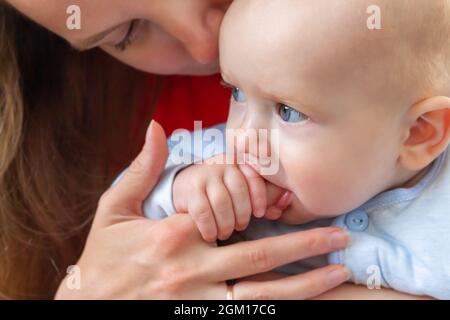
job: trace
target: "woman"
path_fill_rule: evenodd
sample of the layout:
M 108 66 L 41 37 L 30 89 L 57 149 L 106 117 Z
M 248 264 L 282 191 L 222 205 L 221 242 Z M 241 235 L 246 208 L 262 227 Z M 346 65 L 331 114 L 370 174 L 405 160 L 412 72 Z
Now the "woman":
M 349 277 L 344 266 L 329 266 L 300 275 L 279 279 L 251 277 L 288 262 L 322 254 L 345 247 L 349 236 L 334 228 L 324 228 L 277 237 L 267 246 L 265 240 L 241 243 L 224 247 L 216 247 L 203 242 L 188 215 L 178 215 L 162 221 L 147 221 L 141 217 L 142 200 L 150 193 L 166 160 L 165 136 L 160 126 L 153 122 L 147 132 L 144 146 L 121 181 L 100 197 L 118 171 L 130 161 L 144 137 L 143 130 L 151 116 L 157 91 L 161 89 L 161 81 L 154 77 L 150 80 L 153 93 L 146 100 L 143 110 L 131 107 L 142 102 L 143 78 L 141 73 L 134 72 L 113 61 L 94 48 L 100 48 L 116 59 L 142 71 L 155 74 L 207 75 L 218 71 L 217 52 L 217 31 L 230 0 L 143 0 L 125 1 L 119 0 L 77 1 L 81 11 L 81 29 L 69 30 L 65 25 L 71 0 L 10 1 L 0 3 L 0 71 L 0 216 L 2 253 L 0 257 L 0 291 L 5 298 L 61 298 L 148 298 L 222 299 L 227 294 L 237 299 L 272 298 L 302 299 L 314 297 L 340 285 Z M 81 288 L 72 291 L 64 279 L 68 265 L 77 264 L 81 271 Z M 353 297 L 357 294 L 371 294 L 367 290 L 347 285 L 327 293 L 329 297 Z M 227 289 L 226 280 L 248 278 Z M 383 291 L 382 297 L 398 297 L 395 292 Z

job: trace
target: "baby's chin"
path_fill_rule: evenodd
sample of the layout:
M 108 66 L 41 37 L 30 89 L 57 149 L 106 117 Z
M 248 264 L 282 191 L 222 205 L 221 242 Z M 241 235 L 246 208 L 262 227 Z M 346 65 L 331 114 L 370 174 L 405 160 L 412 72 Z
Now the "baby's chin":
M 318 214 L 318 213 L 311 212 L 305 209 L 301 204 L 300 200 L 294 196 L 294 199 L 292 203 L 283 213 L 279 221 L 280 221 L 286 224 L 293 225 L 305 224 L 313 221 L 326 219 L 333 218 L 339 215 L 339 214 L 332 212 Z
M 306 212 L 302 206 L 300 201 L 293 191 L 286 185 L 286 181 L 283 181 L 279 176 L 275 175 L 265 176 L 264 175 L 264 179 L 275 186 L 286 190 L 292 192 L 293 196 L 292 202 L 289 206 L 283 213 L 281 217 L 278 221 L 288 224 L 302 224 L 310 222 L 322 218 L 321 216 L 313 214 Z
M 289 182 L 282 174 L 277 174 L 273 175 L 263 175 L 265 180 L 278 187 L 284 189 L 293 193 L 293 198 L 292 202 L 289 206 L 283 213 L 281 217 L 278 221 L 291 225 L 296 225 L 308 223 L 313 221 L 327 219 L 336 217 L 343 213 L 335 212 L 339 208 L 335 205 L 329 205 L 327 210 L 324 206 L 324 202 L 317 203 L 317 207 L 313 208 L 310 210 L 306 208 L 304 204 L 306 199 L 302 200 L 300 196 L 296 194 Z
M 294 225 L 303 224 L 319 220 L 332 219 L 349 212 L 359 207 L 369 200 L 371 198 L 359 197 L 355 197 L 355 195 L 348 194 L 342 195 L 342 198 L 347 199 L 344 201 L 340 201 L 334 197 L 328 197 L 324 194 L 318 199 L 306 199 L 293 192 L 293 199 L 291 204 L 283 213 L 279 221 L 280 221 L 286 224 Z

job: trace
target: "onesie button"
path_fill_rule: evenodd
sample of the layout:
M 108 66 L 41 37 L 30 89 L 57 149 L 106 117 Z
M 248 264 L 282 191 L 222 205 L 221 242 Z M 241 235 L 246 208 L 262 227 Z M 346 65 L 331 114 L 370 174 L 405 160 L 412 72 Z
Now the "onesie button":
M 348 228 L 352 231 L 357 231 L 359 232 L 364 231 L 367 229 L 369 222 L 369 218 L 365 211 L 361 210 L 356 210 L 346 215 L 345 219 L 345 223 Z

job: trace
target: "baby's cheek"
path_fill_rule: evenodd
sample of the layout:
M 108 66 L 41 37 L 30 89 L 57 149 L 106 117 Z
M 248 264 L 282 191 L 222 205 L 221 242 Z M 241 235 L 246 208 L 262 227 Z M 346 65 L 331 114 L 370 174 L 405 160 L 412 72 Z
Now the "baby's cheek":
M 341 166 L 337 163 L 317 162 L 304 163 L 304 170 L 288 177 L 292 190 L 301 203 L 301 207 L 307 212 L 315 215 L 319 218 L 326 217 L 333 217 L 348 212 L 359 206 L 365 202 L 366 193 L 359 183 L 361 179 L 357 172 L 357 168 L 354 170 L 346 170 L 345 166 Z

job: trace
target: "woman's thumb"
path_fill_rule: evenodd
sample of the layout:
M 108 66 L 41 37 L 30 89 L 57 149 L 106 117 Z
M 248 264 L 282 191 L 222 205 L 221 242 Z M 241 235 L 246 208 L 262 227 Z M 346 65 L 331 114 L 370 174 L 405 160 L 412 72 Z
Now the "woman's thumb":
M 137 208 L 141 208 L 143 202 L 148 196 L 158 181 L 161 174 L 164 169 L 168 154 L 168 150 L 166 141 L 166 137 L 163 129 L 156 121 L 152 121 L 148 129 L 146 136 L 146 140 L 143 148 L 136 158 L 113 186 L 103 197 L 102 201 L 107 203 L 108 208 L 117 208 L 128 209 L 127 212 L 132 212 L 141 215 L 141 212 L 135 212 Z

